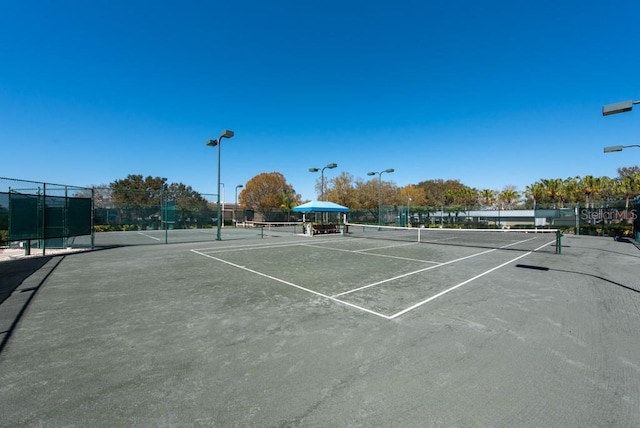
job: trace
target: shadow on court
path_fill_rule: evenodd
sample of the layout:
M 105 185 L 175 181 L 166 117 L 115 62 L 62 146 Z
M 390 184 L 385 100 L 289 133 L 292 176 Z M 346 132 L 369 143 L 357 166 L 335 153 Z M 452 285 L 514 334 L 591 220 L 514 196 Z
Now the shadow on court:
M 628 290 L 640 293 L 640 290 L 629 286 L 598 275 L 582 272 L 566 270 L 558 269 L 552 269 L 547 267 L 521 264 L 517 264 L 515 267 L 519 268 L 536 270 L 543 271 L 551 271 L 560 272 L 577 275 L 582 275 L 592 277 L 600 280 L 606 282 L 610 283 Z
M 36 258 L 13 260 L 2 262 L 0 262 L 0 304 L 5 301 L 18 286 L 27 278 L 44 266 L 52 257 L 36 257 Z

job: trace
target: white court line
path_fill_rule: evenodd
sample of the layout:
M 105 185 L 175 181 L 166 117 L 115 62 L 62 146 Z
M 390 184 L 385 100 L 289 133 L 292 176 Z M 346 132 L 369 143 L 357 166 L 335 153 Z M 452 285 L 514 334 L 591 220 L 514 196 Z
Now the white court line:
M 138 234 L 149 238 L 152 239 L 159 241 L 161 240 L 160 238 L 154 237 L 147 234 L 141 232 L 137 232 Z
M 378 247 L 369 248 L 360 250 L 354 250 L 354 252 L 364 252 L 376 250 L 380 249 L 395 248 L 403 246 L 407 246 L 419 244 L 419 242 L 415 241 L 417 242 L 412 242 L 400 244 L 389 245 Z
M 354 254 L 359 254 L 369 256 L 374 256 L 379 257 L 396 259 L 408 261 L 412 261 L 424 263 L 438 264 L 441 262 L 430 261 L 426 260 L 409 258 L 398 256 L 379 254 L 371 253 L 373 254 L 364 253 L 360 250 L 351 250 L 321 246 L 322 245 L 304 244 L 303 242 L 302 246 L 323 249 L 333 251 L 337 251 L 346 252 Z
M 551 244 L 556 241 L 552 241 L 541 246 L 533 250 L 519 256 L 500 265 L 490 269 L 482 273 L 460 283 L 452 287 L 426 299 L 407 308 L 399 312 L 388 317 L 388 319 L 393 319 L 409 312 L 427 303 L 477 279 L 503 267 L 518 260 L 527 256 Z
M 428 298 L 405 309 L 393 315 L 389 316 L 389 319 L 393 319 L 417 308 L 433 300 L 475 280 L 490 273 L 507 265 L 528 255 L 533 252 L 528 252 L 482 273 L 460 283 L 435 295 Z
M 397 279 L 429 270 L 440 266 L 449 264 L 498 250 L 499 249 L 492 249 L 433 266 L 372 284 L 332 296 L 329 296 L 318 292 L 281 279 L 248 268 L 192 249 L 191 252 L 252 273 L 299 289 L 307 292 L 353 308 L 382 318 L 390 320 L 396 318 L 422 306 L 427 303 L 477 279 L 488 274 L 543 248 L 554 243 L 554 240 L 502 264 L 486 271 L 448 289 L 392 315 L 385 315 L 361 306 L 356 305 L 337 298 L 337 297 Z M 300 245 L 301 241 L 296 241 L 288 244 Z M 518 244 L 519 242 L 507 245 L 500 248 L 506 248 L 510 246 Z M 216 248 L 216 250 L 226 250 L 223 248 Z M 528 239 L 520 242 L 526 242 L 531 239 Z M 250 247 L 248 244 L 241 247 Z M 319 247 L 325 249 L 330 249 L 332 248 Z M 304 245 L 313 245 L 301 243 Z
M 438 265 L 428 267 L 387 279 L 370 284 L 354 289 L 350 290 L 337 294 L 336 294 L 331 297 L 337 297 L 341 296 L 366 289 L 372 287 L 385 283 L 406 277 L 420 273 L 443 266 L 464 260 L 492 252 L 497 251 L 496 249 L 489 250 L 467 256 L 438 264 Z
M 194 250 L 189 250 L 192 252 L 197 254 L 229 265 L 278 282 L 294 287 L 307 292 L 345 305 L 389 320 L 388 316 L 354 304 L 347 302 L 341 300 L 295 284 L 267 274 L 262 273 L 234 263 Z
M 416 274 L 420 273 L 443 266 L 492 252 L 525 242 L 529 241 L 537 238 L 530 238 L 528 239 L 516 242 L 498 248 L 485 251 L 449 261 L 415 271 L 380 281 L 334 295 L 331 297 L 337 297 L 359 291 L 382 284 Z M 525 254 L 530 254 L 552 243 L 547 243 Z
M 218 247 L 204 248 L 196 251 L 206 251 L 217 252 L 238 249 L 257 249 L 283 246 L 293 246 L 302 244 L 305 241 L 299 240 L 296 241 L 288 241 L 277 243 L 271 242 L 273 241 L 262 244 L 249 244 L 229 246 L 221 247 L 223 246 Z

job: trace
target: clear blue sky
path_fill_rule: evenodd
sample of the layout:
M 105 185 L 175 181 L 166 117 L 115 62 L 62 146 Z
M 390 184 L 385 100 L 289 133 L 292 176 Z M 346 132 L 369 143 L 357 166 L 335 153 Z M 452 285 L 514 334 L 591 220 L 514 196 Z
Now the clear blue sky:
M 99 185 L 134 174 L 166 177 L 168 181 L 184 183 L 203 193 L 216 193 L 216 151 L 204 145 L 227 127 L 237 134 L 222 144 L 222 172 L 226 201 L 234 201 L 234 188 L 262 172 L 280 171 L 304 199 L 315 199 L 314 184 L 319 175 L 307 171 L 336 161 L 338 169 L 324 171 L 328 179 L 344 171 L 365 179 L 368 171 L 395 168 L 396 172 L 382 177 L 402 186 L 430 179 L 457 179 L 471 187 L 500 189 L 513 184 L 520 190 L 540 179 L 590 175 L 615 177 L 617 167 L 639 165 L 640 151 L 635 149 L 604 155 L 604 145 L 640 144 L 640 107 L 629 113 L 602 118 L 601 105 L 640 97 L 639 1 L 635 0 L 441 1 L 320 1 L 280 0 L 176 1 L 148 0 L 42 1 L 3 1 L 0 17 L 0 136 L 2 143 L 0 176 L 75 185 Z

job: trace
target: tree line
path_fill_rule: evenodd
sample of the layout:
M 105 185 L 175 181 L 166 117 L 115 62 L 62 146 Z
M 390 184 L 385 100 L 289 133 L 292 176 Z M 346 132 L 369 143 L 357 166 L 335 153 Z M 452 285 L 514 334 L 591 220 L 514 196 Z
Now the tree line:
M 590 176 L 549 179 L 542 179 L 528 186 L 522 191 L 511 185 L 507 185 L 501 190 L 472 188 L 456 180 L 428 180 L 400 187 L 389 181 L 354 179 L 352 175 L 346 172 L 328 180 L 328 185 L 324 192 L 325 199 L 358 210 L 362 210 L 378 206 L 378 191 L 381 191 L 383 205 L 438 207 L 448 207 L 455 206 L 469 208 L 531 209 L 540 207 L 557 208 L 572 207 L 578 204 L 585 207 L 593 207 L 598 204 L 614 201 L 624 200 L 627 206 L 632 198 L 640 194 L 640 166 L 618 168 L 616 178 Z
M 343 172 L 333 178 L 325 179 L 324 192 L 319 178 L 316 184 L 317 194 L 324 194 L 324 200 L 348 206 L 351 210 L 376 213 L 379 201 L 384 205 L 420 207 L 472 209 L 523 209 L 572 207 L 578 204 L 584 207 L 591 208 L 614 201 L 624 201 L 625 209 L 629 208 L 631 199 L 640 194 L 640 166 L 618 168 L 616 178 L 590 176 L 547 179 L 542 179 L 528 186 L 522 191 L 511 185 L 506 185 L 502 190 L 473 188 L 455 180 L 432 179 L 400 187 L 392 181 L 356 178 L 348 172 Z M 107 212 L 106 224 L 111 216 L 118 215 L 127 217 L 117 221 L 161 221 L 163 201 L 168 201 L 178 227 L 214 224 L 215 205 L 189 186 L 182 183 L 168 183 L 166 178 L 137 175 L 130 175 L 123 179 L 116 180 L 108 185 L 94 186 L 95 204 L 96 208 L 115 209 L 112 213 Z M 242 210 L 252 210 L 266 220 L 272 220 L 289 218 L 293 208 L 305 201 L 280 172 L 263 172 L 250 179 L 237 197 Z

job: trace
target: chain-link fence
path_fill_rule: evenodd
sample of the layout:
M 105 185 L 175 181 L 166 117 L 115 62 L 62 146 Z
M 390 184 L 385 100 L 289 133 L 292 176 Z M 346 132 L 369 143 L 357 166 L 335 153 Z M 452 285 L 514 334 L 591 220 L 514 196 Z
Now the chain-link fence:
M 221 227 L 234 228 L 238 224 L 254 219 L 254 213 L 223 202 L 218 208 L 217 195 L 199 193 L 186 186 L 169 184 L 161 189 L 91 188 L 4 178 L 0 178 L 0 246 L 35 248 L 54 248 L 134 245 L 216 240 L 219 211 Z M 453 206 L 435 207 L 409 205 L 373 207 L 366 210 L 353 210 L 348 214 L 349 222 L 356 223 L 418 227 L 489 228 L 558 228 L 570 233 L 604 236 L 624 236 L 637 237 L 640 226 L 637 213 L 640 208 L 640 199 L 632 200 L 603 201 L 569 207 L 538 206 L 533 209 L 510 209 Z M 294 216 L 289 212 L 280 212 L 282 218 L 291 221 Z M 315 221 L 324 222 L 332 220 L 322 213 Z
M 217 239 L 217 225 L 229 232 L 237 223 L 243 224 L 254 219 L 253 211 L 240 209 L 234 204 L 219 203 L 216 194 L 202 194 L 182 184 L 165 185 L 160 189 L 135 189 L 112 186 L 105 188 L 92 188 L 37 182 L 0 177 L 0 245 L 4 248 L 24 248 L 27 254 L 33 249 L 42 249 L 65 248 L 84 248 L 208 241 Z M 254 237 L 254 231 L 248 231 L 243 235 L 237 232 L 231 239 Z
M 549 206 L 536 207 L 535 209 L 510 209 L 450 206 L 439 207 L 407 206 L 382 206 L 379 210 L 377 207 L 366 210 L 352 210 L 348 216 L 350 223 L 373 224 L 392 226 L 470 228 L 548 228 L 561 229 L 565 232 L 586 235 L 632 237 L 634 221 L 637 231 L 640 226 L 637 220 L 640 203 L 626 200 L 616 200 L 590 204 L 589 207 L 578 205 L 560 208 Z
M 12 246 L 24 247 L 26 255 L 30 253 L 32 247 L 41 249 L 44 255 L 46 248 L 65 248 L 78 237 L 84 236 L 85 246 L 91 246 L 92 226 L 92 196 L 91 189 L 81 187 L 3 178 L 0 178 L 0 245 L 7 247 Z

